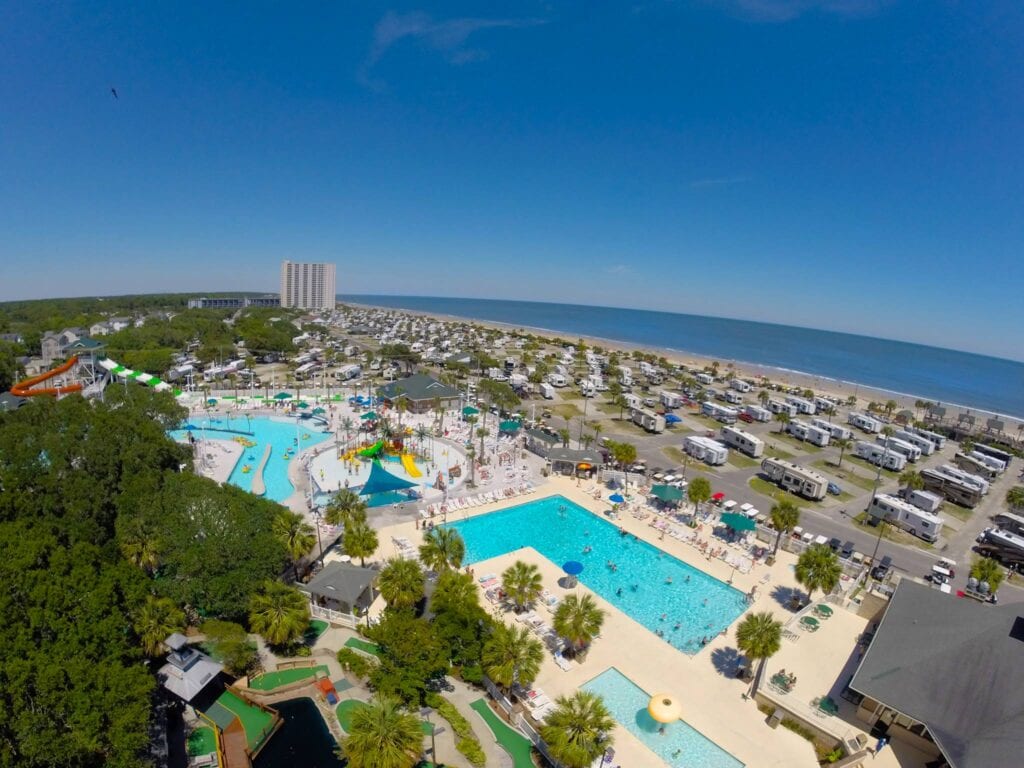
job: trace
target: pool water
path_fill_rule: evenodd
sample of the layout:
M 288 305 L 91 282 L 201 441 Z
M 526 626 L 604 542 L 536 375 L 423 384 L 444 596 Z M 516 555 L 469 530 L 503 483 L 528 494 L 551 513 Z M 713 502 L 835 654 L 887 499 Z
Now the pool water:
M 271 737 L 253 762 L 253 768 L 336 768 L 342 765 L 335 753 L 336 743 L 315 704 L 310 698 L 298 698 L 280 702 L 272 705 L 282 717 L 283 723 L 280 729 Z
M 747 608 L 744 593 L 631 535 L 621 535 L 619 528 L 561 496 L 554 496 L 507 509 L 449 524 L 459 531 L 466 543 L 466 564 L 472 564 L 528 546 L 559 566 L 572 559 L 585 564 L 579 580 L 622 612 L 685 653 L 693 654 L 701 650 L 703 637 L 712 638 L 732 624 Z M 616 565 L 615 571 L 607 564 L 611 561 Z
M 651 695 L 644 691 L 613 666 L 581 687 L 585 690 L 601 695 L 612 717 L 673 768 L 743 768 L 744 764 L 682 720 L 666 724 L 664 734 L 659 733 L 660 724 L 651 717 L 647 710 Z
M 267 444 L 271 445 L 271 454 L 264 469 L 263 478 L 266 490 L 265 497 L 274 501 L 283 502 L 294 493 L 294 488 L 288 477 L 289 466 L 298 453 L 332 437 L 332 433 L 322 431 L 322 425 L 294 418 L 251 417 L 240 416 L 232 418 L 207 418 L 192 420 L 185 428 L 171 431 L 171 437 L 185 441 L 190 430 L 196 439 L 202 439 L 204 430 L 207 438 L 220 439 L 244 438 L 255 442 L 256 446 L 245 448 L 228 479 L 230 483 L 251 492 L 252 483 Z

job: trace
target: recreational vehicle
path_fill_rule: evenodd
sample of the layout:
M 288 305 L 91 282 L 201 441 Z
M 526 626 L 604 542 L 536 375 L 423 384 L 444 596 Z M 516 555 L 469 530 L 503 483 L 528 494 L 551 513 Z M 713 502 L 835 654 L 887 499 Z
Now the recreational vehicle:
M 724 426 L 721 431 L 722 439 L 726 445 L 739 451 L 753 458 L 758 458 L 763 454 L 764 446 L 764 442 L 759 438 L 752 434 L 735 427 L 729 426 Z
M 1009 531 L 1018 535 L 1024 535 L 1024 517 L 1010 512 L 1003 512 L 998 514 L 994 517 L 994 521 L 998 527 Z
M 628 393 L 623 395 L 627 407 L 631 409 L 637 409 L 643 407 L 643 399 L 637 395 L 632 393 Z
M 817 428 L 827 431 L 832 439 L 837 440 L 850 440 L 853 436 L 852 430 L 839 424 L 834 424 L 824 419 L 816 418 L 811 420 L 811 424 Z
M 791 417 L 795 417 L 798 412 L 796 406 L 790 403 L 771 399 L 767 400 L 767 407 L 773 414 L 784 413 Z
M 1024 536 L 1005 530 L 997 528 L 984 531 L 984 544 L 988 554 L 994 555 L 1005 564 L 1020 564 L 1024 559 Z
M 937 469 L 925 468 L 920 471 L 925 489 L 939 495 L 953 503 L 968 508 L 973 508 L 982 500 L 983 494 L 979 488 L 966 484 L 959 479 Z
M 548 377 L 548 383 L 557 388 L 561 388 L 567 386 L 567 380 L 564 374 L 558 373 L 551 373 Z
M 817 411 L 815 403 L 802 397 L 792 396 L 787 396 L 785 399 L 787 403 L 795 406 L 800 414 L 809 415 L 815 415 Z
M 751 405 L 746 405 L 743 411 L 755 421 L 760 422 L 769 422 L 773 416 L 770 411 L 762 407 Z
M 921 450 L 916 446 L 908 442 L 899 439 L 893 436 L 879 435 L 876 438 L 876 444 L 886 446 L 893 450 L 906 456 L 908 461 L 915 462 L 921 457 Z
M 946 441 L 946 437 L 940 434 L 920 428 L 913 427 L 915 428 L 910 428 L 914 433 L 932 442 L 936 449 L 937 450 L 941 450 L 945 445 Z
M 761 468 L 763 473 L 773 482 L 779 485 L 784 490 L 817 501 L 825 498 L 829 481 L 822 475 L 814 471 L 781 459 L 767 458 L 762 461 Z
M 954 456 L 953 463 L 958 467 L 966 472 L 976 475 L 990 481 L 997 479 L 1000 473 L 997 469 L 982 461 L 973 454 L 968 455 L 958 452 Z
M 656 433 L 660 433 L 664 431 L 665 427 L 665 420 L 663 416 L 651 410 L 643 408 L 631 409 L 631 421 L 649 432 Z
M 993 470 L 997 473 L 1001 473 L 1005 471 L 1008 465 L 1006 461 L 1000 459 L 977 450 L 975 450 L 968 454 L 968 456 Z
M 727 424 L 734 424 L 738 418 L 738 411 L 732 408 L 718 405 L 709 401 L 701 403 L 701 411 L 703 415 L 709 416 L 722 423 Z
M 554 399 L 555 395 L 555 391 L 553 385 L 546 382 L 544 382 L 539 385 L 539 389 L 541 396 L 545 399 L 550 400 Z
M 817 446 L 824 447 L 828 445 L 830 436 L 828 431 L 814 426 L 809 425 L 803 422 L 794 420 L 789 422 L 785 426 L 786 432 L 798 439 L 805 441 Z
M 906 467 L 907 457 L 903 454 L 883 446 L 862 441 L 857 441 L 854 446 L 854 455 L 865 460 L 874 465 L 893 471 L 901 471 Z
M 922 456 L 929 456 L 933 454 L 935 450 L 934 444 L 929 440 L 908 430 L 898 430 L 893 433 L 893 437 L 915 446 L 918 448 Z
M 878 494 L 872 501 L 867 511 L 869 516 L 884 520 L 928 542 L 934 542 L 938 540 L 943 526 L 943 519 L 939 516 L 921 509 L 897 497 L 886 494 Z
M 940 509 L 943 500 L 941 496 L 932 492 L 924 490 L 909 489 L 906 493 L 905 498 L 908 502 L 921 509 L 931 513 L 935 513 Z
M 742 396 L 738 391 L 731 389 L 727 389 L 723 394 L 724 401 L 734 405 L 742 404 L 743 400 Z
M 347 364 L 336 369 L 333 374 L 335 379 L 343 381 L 351 380 L 359 377 L 362 372 L 361 366 L 357 364 Z
M 866 415 L 855 412 L 850 412 L 848 416 L 848 423 L 857 428 L 870 434 L 875 434 L 880 432 L 882 428 L 882 423 L 878 420 Z
M 830 398 L 819 396 L 815 396 L 813 400 L 818 411 L 824 413 L 835 411 L 838 406 L 838 402 Z
M 659 397 L 660 397 L 660 401 L 666 408 L 676 408 L 681 407 L 683 403 L 683 399 L 681 395 L 677 393 L 668 391 L 661 391 Z
M 944 464 L 939 467 L 940 470 L 979 490 L 983 495 L 987 495 L 990 489 L 990 482 L 985 478 L 951 464 Z
M 974 452 L 979 453 L 997 460 L 1003 463 L 1004 467 L 1008 467 L 1012 459 L 1012 455 L 1006 451 L 984 444 L 978 443 L 974 445 Z
M 694 378 L 701 384 L 707 386 L 714 384 L 714 378 L 710 374 L 704 373 L 697 373 Z
M 713 439 L 701 436 L 686 436 L 683 443 L 683 449 L 687 454 L 712 466 L 724 464 L 728 456 L 728 447 Z
M 748 382 L 738 378 L 734 378 L 729 383 L 729 387 L 734 390 L 741 393 L 749 393 L 753 386 Z

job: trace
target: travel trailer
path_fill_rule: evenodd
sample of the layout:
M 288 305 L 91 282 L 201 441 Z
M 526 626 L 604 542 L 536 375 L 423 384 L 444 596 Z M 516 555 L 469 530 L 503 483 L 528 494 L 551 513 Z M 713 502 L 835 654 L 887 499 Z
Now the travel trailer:
M 734 424 L 738 418 L 738 411 L 733 408 L 718 405 L 709 401 L 701 403 L 701 411 L 703 415 L 709 416 L 720 422 L 727 424 Z
M 552 384 L 544 382 L 539 385 L 539 390 L 541 395 L 544 399 L 551 400 L 555 398 L 555 390 Z
M 701 384 L 707 386 L 714 384 L 714 378 L 710 375 L 706 373 L 697 373 L 694 378 Z
M 820 429 L 827 431 L 833 440 L 850 440 L 853 436 L 853 431 L 839 424 L 833 424 L 824 419 L 816 418 L 811 421 L 812 425 Z
M 798 412 L 796 406 L 790 403 L 769 399 L 767 402 L 767 407 L 773 414 L 784 413 L 791 417 L 795 417 Z
M 748 405 L 744 407 L 744 412 L 751 417 L 754 421 L 761 422 L 769 422 L 772 418 L 772 413 L 768 410 L 758 406 Z
M 824 447 L 828 445 L 830 437 L 829 432 L 820 428 L 796 420 L 788 422 L 785 426 L 786 432 L 799 439 L 820 447 Z
M 907 457 L 903 454 L 883 446 L 862 441 L 857 441 L 854 446 L 854 455 L 865 460 L 874 465 L 893 471 L 901 471 L 906 467 Z
M 727 402 L 734 405 L 742 404 L 743 400 L 742 396 L 738 391 L 731 389 L 727 389 L 723 394 L 723 399 Z
M 910 489 L 905 496 L 905 500 L 917 507 L 931 513 L 936 513 L 941 507 L 943 499 L 940 495 L 924 490 Z
M 778 485 L 784 490 L 817 501 L 826 497 L 828 485 L 828 480 L 822 475 L 814 471 L 781 459 L 767 458 L 762 461 L 761 468 L 767 478 Z
M 898 430 L 893 433 L 893 437 L 915 446 L 919 449 L 922 456 L 929 456 L 933 454 L 935 450 L 935 445 L 929 440 L 919 435 L 908 430 Z
M 643 408 L 631 409 L 631 421 L 649 432 L 656 433 L 660 433 L 664 431 L 665 427 L 665 418 L 651 410 Z
M 748 382 L 738 378 L 734 378 L 729 383 L 729 387 L 734 390 L 741 393 L 749 393 L 753 386 Z
M 660 401 L 666 408 L 676 408 L 681 407 L 683 403 L 683 399 L 681 395 L 677 393 L 668 391 L 661 391 L 659 395 Z
M 739 451 L 753 458 L 759 458 L 763 454 L 764 446 L 764 441 L 752 434 L 735 427 L 730 426 L 726 426 L 721 429 L 722 440 L 726 445 Z
M 728 457 L 728 448 L 714 439 L 700 436 L 686 436 L 683 443 L 683 449 L 687 454 L 712 466 L 724 464 Z
M 848 423 L 861 430 L 870 434 L 875 434 L 881 431 L 882 427 L 882 423 L 878 420 L 866 415 L 851 411 L 848 416 Z
M 869 516 L 884 520 L 928 542 L 934 542 L 938 540 L 944 521 L 940 516 L 930 513 L 896 497 L 886 494 L 878 494 L 872 501 L 867 510 Z
M 809 415 L 815 415 L 817 411 L 816 407 L 813 401 L 801 397 L 793 396 L 787 396 L 785 399 L 787 403 L 795 406 L 800 414 Z
M 937 450 L 941 450 L 945 445 L 946 441 L 946 437 L 940 434 L 920 428 L 915 427 L 910 428 L 914 433 L 932 442 Z
M 876 438 L 876 444 L 884 446 L 888 445 L 888 448 L 906 456 L 908 461 L 915 462 L 919 460 L 921 456 L 921 450 L 912 444 L 892 436 L 878 435 Z

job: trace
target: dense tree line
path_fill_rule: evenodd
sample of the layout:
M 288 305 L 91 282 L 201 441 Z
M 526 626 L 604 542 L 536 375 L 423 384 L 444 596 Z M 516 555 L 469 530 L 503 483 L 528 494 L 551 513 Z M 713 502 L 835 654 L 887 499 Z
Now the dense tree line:
M 185 413 L 169 395 L 136 387 L 108 389 L 104 402 L 73 397 L 55 401 L 39 397 L 17 411 L 0 415 L 0 616 L 0 766 L 143 766 L 154 676 L 144 662 L 143 649 L 158 653 L 162 631 L 182 628 L 186 612 L 218 618 L 242 620 L 256 590 L 285 567 L 285 547 L 270 531 L 279 506 L 191 474 L 189 449 L 170 440 L 164 430 L 179 423 Z

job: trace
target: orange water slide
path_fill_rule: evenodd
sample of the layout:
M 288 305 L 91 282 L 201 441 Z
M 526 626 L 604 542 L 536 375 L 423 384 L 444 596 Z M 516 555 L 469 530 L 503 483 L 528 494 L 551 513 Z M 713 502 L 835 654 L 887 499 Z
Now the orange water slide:
M 46 395 L 54 396 L 82 390 L 82 384 L 76 383 L 61 387 L 54 387 L 34 389 L 36 385 L 69 371 L 76 365 L 78 359 L 76 355 L 59 366 L 44 373 L 24 380 L 12 386 L 11 393 L 16 396 L 27 397 Z

